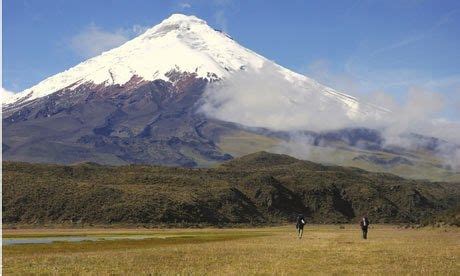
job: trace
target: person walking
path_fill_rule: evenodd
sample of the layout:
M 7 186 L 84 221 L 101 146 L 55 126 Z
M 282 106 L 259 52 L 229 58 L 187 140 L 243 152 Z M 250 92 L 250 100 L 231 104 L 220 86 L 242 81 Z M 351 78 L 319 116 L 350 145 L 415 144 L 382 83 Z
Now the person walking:
M 298 238 L 301 239 L 303 235 L 303 230 L 304 226 L 306 223 L 306 221 L 303 215 L 301 214 L 300 213 L 297 217 L 296 222 L 296 227 L 298 234 Z
M 360 222 L 361 230 L 362 228 L 363 239 L 367 239 L 368 229 L 370 223 L 368 218 L 367 215 L 364 215 L 361 220 Z

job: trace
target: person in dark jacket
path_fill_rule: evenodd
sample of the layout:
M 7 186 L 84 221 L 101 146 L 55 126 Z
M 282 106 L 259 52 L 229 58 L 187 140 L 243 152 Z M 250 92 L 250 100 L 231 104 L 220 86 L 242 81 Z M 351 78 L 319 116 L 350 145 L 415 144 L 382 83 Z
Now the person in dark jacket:
M 303 235 L 303 230 L 304 226 L 306 223 L 306 221 L 303 215 L 301 214 L 300 213 L 297 217 L 296 222 L 296 227 L 298 234 L 298 238 L 301 239 Z
M 363 234 L 363 239 L 367 239 L 368 228 L 370 223 L 368 218 L 367 215 L 364 215 L 361 220 L 360 222 L 360 226 L 362 230 Z

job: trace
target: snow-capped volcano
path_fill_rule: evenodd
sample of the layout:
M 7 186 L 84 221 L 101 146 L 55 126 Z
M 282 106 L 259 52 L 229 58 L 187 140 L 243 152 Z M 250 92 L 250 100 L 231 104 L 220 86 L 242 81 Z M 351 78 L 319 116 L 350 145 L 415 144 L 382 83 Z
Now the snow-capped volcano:
M 240 45 L 225 33 L 212 29 L 205 21 L 193 16 L 188 16 L 180 14 L 174 14 L 139 36 L 118 47 L 93 58 L 87 60 L 68 70 L 50 77 L 36 85 L 4 100 L 3 104 L 10 105 L 17 101 L 22 103 L 46 96 L 63 89 L 71 90 L 82 84 L 109 85 L 123 85 L 129 81 L 135 76 L 145 81 L 162 80 L 169 80 L 168 72 L 174 71 L 192 73 L 197 77 L 206 79 L 209 81 L 228 78 L 232 73 L 242 70 L 258 70 L 265 64 L 270 64 L 285 79 L 296 86 L 321 93 L 329 100 L 340 103 L 347 108 L 347 116 L 355 117 L 362 113 L 378 113 L 383 110 L 375 107 L 361 105 L 355 98 L 326 87 L 307 77 L 296 73 L 284 68 Z
M 6 99 L 3 95 L 3 159 L 32 162 L 70 163 L 90 161 L 105 164 L 129 164 L 134 163 L 182 166 L 209 166 L 240 155 L 262 150 L 299 154 L 297 143 L 311 143 L 322 154 L 325 146 L 362 150 L 377 151 L 379 155 L 385 150 L 384 140 L 378 131 L 361 128 L 374 119 L 391 117 L 386 110 L 363 102 L 323 85 L 308 77 L 291 71 L 240 45 L 227 34 L 213 29 L 204 21 L 194 16 L 175 14 L 137 37 L 116 48 L 83 62 L 68 70 L 50 77 L 34 86 Z M 347 152 L 348 164 L 359 166 L 365 160 L 376 161 L 370 157 L 355 158 Z
M 266 59 L 239 45 L 225 34 L 209 27 L 206 22 L 194 16 L 188 16 L 180 14 L 174 14 L 139 36 L 118 47 L 93 58 L 87 60 L 68 70 L 50 77 L 36 85 L 18 94 L 6 103 L 10 103 L 26 96 L 30 100 L 48 95 L 61 89 L 85 83 L 104 84 L 109 85 L 126 83 L 134 76 L 150 81 L 158 79 L 168 80 L 166 73 L 172 70 L 183 72 L 195 73 L 197 77 L 205 78 L 209 80 L 217 78 L 223 78 L 232 72 L 248 66 L 256 68 L 261 66 Z

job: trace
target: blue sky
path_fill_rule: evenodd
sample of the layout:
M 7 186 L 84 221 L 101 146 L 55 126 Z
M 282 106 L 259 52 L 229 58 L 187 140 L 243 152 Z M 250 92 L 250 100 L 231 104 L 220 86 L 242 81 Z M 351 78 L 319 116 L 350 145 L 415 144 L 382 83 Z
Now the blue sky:
M 3 58 L 2 69 L 3 87 L 10 91 L 18 92 L 33 85 L 47 77 L 71 67 L 93 55 L 120 44 L 159 22 L 173 13 L 193 14 L 205 20 L 212 26 L 227 32 L 241 44 L 292 70 L 309 75 L 323 83 L 345 92 L 363 97 L 371 97 L 375 91 L 382 91 L 400 101 L 404 101 L 408 91 L 414 88 L 432 91 L 443 97 L 446 104 L 443 113 L 451 118 L 460 118 L 460 1 L 432 1 L 416 0 L 382 1 L 363 0 L 347 1 L 255 1 L 219 0 L 147 1 L 132 0 L 128 1 L 42 0 L 3 0 Z

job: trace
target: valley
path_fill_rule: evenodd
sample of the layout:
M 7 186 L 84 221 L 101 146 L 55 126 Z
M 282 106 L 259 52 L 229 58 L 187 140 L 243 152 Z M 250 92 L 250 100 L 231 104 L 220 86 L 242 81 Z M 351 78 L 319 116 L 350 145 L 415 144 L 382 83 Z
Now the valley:
M 66 229 L 4 230 L 4 237 L 44 237 L 52 235 L 84 235 L 89 238 L 104 235 L 117 235 L 123 237 L 142 234 L 152 238 L 144 240 L 121 239 L 117 240 L 76 242 L 57 242 L 49 244 L 28 244 L 3 246 L 3 270 L 5 274 L 109 274 L 113 273 L 142 274 L 200 274 L 204 275 L 227 274 L 275 274 L 279 275 L 294 274 L 337 274 L 346 275 L 367 273 L 388 274 L 434 274 L 451 275 L 458 273 L 460 231 L 456 228 L 433 228 L 429 227 L 417 229 L 403 228 L 393 225 L 372 225 L 368 240 L 362 240 L 357 225 L 351 224 L 342 225 L 306 225 L 303 240 L 296 239 L 294 225 L 275 227 L 232 229 L 217 229 L 213 228 L 195 229 L 135 229 L 131 228 L 115 229 L 102 228 L 80 229 Z

